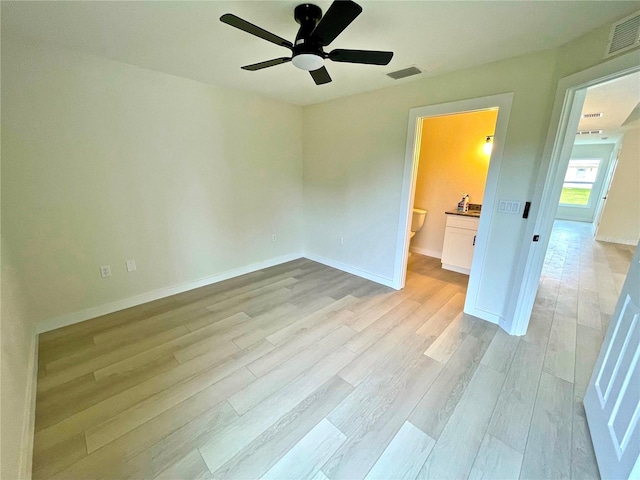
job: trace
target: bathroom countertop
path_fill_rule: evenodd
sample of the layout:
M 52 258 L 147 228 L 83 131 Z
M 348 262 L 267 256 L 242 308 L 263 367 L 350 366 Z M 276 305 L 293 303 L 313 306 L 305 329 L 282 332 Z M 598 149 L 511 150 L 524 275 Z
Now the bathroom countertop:
M 457 210 L 449 210 L 451 211 L 446 211 L 445 214 L 450 215 L 455 215 L 468 217 L 479 218 L 481 213 L 480 211 L 476 210 L 470 210 L 466 212 L 462 212 Z

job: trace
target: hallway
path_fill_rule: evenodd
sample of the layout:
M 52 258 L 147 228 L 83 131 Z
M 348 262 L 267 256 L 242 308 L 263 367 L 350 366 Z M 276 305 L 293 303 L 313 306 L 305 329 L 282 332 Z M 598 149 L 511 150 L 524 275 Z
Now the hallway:
M 590 224 L 585 223 L 556 220 L 547 253 L 529 330 L 524 340 L 546 348 L 541 386 L 546 374 L 551 374 L 547 382 L 554 383 L 556 392 L 563 394 L 554 400 L 554 405 L 544 405 L 545 401 L 538 398 L 535 410 L 547 410 L 566 418 L 568 412 L 572 412 L 572 427 L 571 432 L 559 426 L 546 425 L 558 431 L 553 432 L 571 439 L 571 478 L 598 478 L 598 472 L 587 428 L 582 400 L 620 291 L 625 279 L 634 250 L 632 246 L 594 241 Z M 539 431 L 545 419 L 534 412 L 531 431 Z M 568 405 L 570 399 L 573 407 Z

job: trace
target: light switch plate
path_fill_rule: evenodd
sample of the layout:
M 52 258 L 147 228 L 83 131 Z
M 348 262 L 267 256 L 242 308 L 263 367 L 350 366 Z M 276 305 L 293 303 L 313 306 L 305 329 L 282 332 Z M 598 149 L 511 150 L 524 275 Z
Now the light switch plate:
M 134 260 L 128 260 L 130 261 L 126 261 L 126 264 L 127 272 L 131 272 L 136 271 L 136 264 Z
M 521 208 L 522 202 L 513 200 L 499 200 L 499 206 L 498 213 L 518 214 L 521 212 Z

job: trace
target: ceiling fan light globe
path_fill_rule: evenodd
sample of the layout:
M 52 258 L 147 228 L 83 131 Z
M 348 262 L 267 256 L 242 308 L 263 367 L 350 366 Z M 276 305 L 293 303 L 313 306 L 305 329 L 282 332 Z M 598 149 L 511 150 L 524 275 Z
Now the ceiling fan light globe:
M 293 57 L 292 61 L 293 65 L 300 69 L 307 71 L 314 71 L 323 67 L 324 65 L 324 59 L 318 55 L 305 53 L 301 53 Z

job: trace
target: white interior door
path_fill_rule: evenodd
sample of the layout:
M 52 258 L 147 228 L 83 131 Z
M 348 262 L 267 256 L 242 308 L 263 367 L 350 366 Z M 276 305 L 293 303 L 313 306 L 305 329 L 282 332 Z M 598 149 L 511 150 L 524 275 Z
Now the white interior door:
M 640 248 L 637 247 L 629 270 L 608 329 L 584 399 L 585 409 L 600 472 L 603 479 L 628 479 L 634 470 L 634 475 L 640 474 L 640 367 L 639 363 L 640 351 Z
M 616 151 L 616 157 L 611 168 L 606 181 L 606 186 L 603 192 L 603 194 L 599 200 L 598 204 L 594 218 L 594 226 L 593 230 L 594 236 L 596 236 L 600 223 L 601 219 L 611 187 L 618 161 L 619 151 Z

